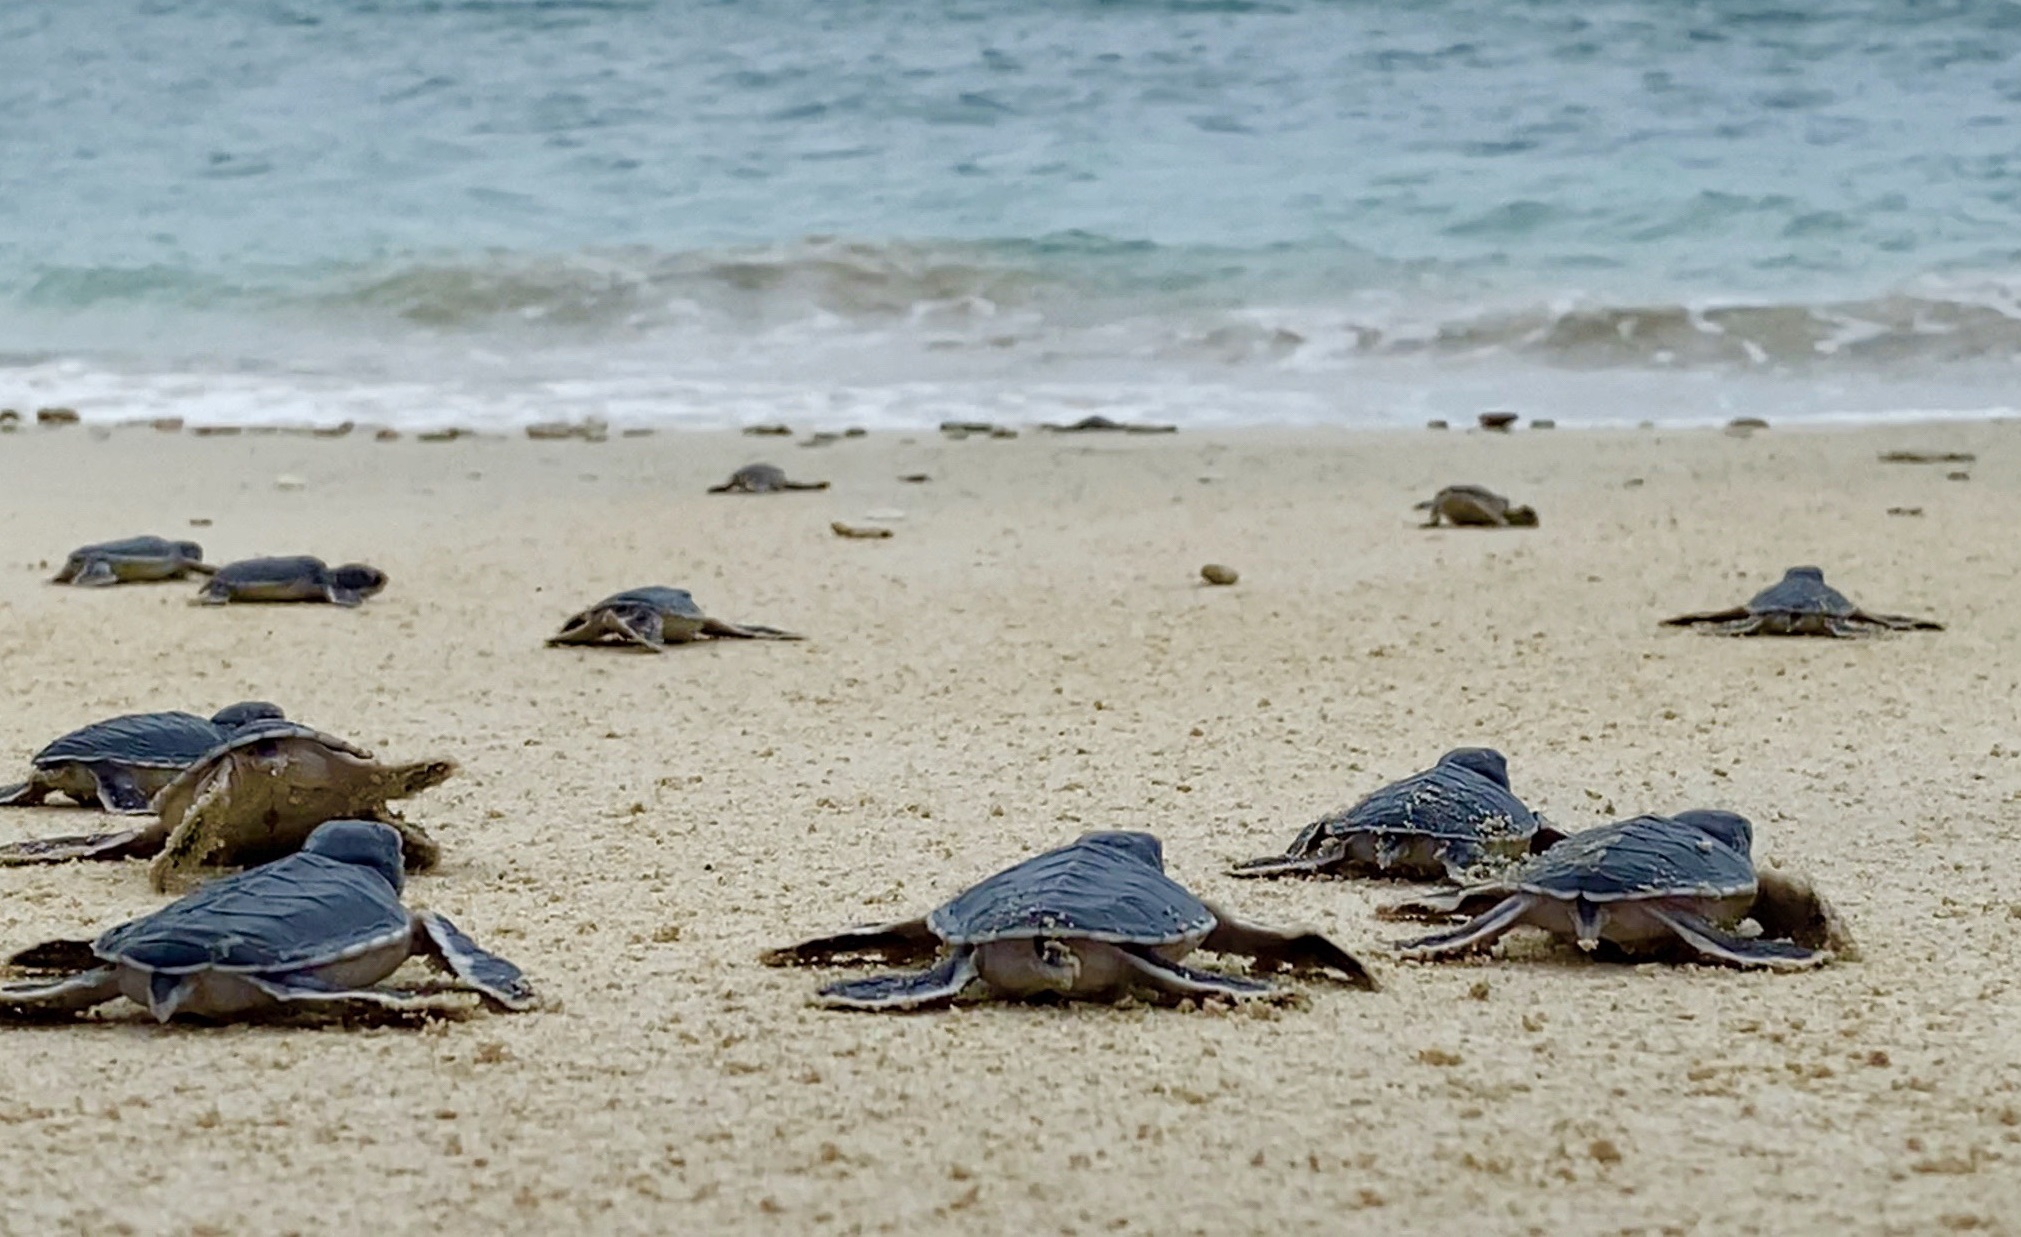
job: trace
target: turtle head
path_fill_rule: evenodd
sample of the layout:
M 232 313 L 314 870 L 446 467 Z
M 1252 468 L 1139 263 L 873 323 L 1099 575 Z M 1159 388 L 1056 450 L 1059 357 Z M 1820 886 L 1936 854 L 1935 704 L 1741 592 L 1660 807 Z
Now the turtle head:
M 1797 566 L 1786 569 L 1784 580 L 1797 579 L 1805 579 L 1821 583 L 1823 579 L 1822 569 L 1816 566 Z
M 364 564 L 350 563 L 331 568 L 329 575 L 331 585 L 336 589 L 355 592 L 363 596 L 372 596 L 383 590 L 388 582 L 388 576 L 382 571 Z
M 213 724 L 228 730 L 237 729 L 256 722 L 285 720 L 285 713 L 279 706 L 263 701 L 242 701 L 226 707 L 214 714 L 211 719 Z
M 404 887 L 403 845 L 400 834 L 389 826 L 375 821 L 339 820 L 322 823 L 314 830 L 303 845 L 303 852 L 371 869 L 379 874 L 398 892 Z
M 201 562 L 204 556 L 203 546 L 193 541 L 179 541 L 171 544 L 178 558 L 194 562 Z
M 1163 870 L 1162 843 L 1152 834 L 1135 831 L 1098 831 L 1081 835 L 1076 844 L 1103 847 L 1129 856 Z
M 1744 816 L 1728 811 L 1695 809 L 1676 813 L 1673 818 L 1680 823 L 1697 829 L 1743 855 L 1751 855 L 1752 825 Z
M 1510 788 L 1506 758 L 1497 749 L 1470 747 L 1451 750 L 1439 759 L 1439 763 L 1464 769 L 1483 777 L 1506 789 Z
M 1512 526 L 1533 527 L 1538 526 L 1539 520 L 1536 512 L 1530 505 L 1513 506 L 1505 511 L 1504 516 L 1507 523 Z
M 394 798 L 410 796 L 443 783 L 459 771 L 459 765 L 453 760 L 442 759 L 422 761 L 400 766 L 394 770 L 397 789 L 389 796 Z

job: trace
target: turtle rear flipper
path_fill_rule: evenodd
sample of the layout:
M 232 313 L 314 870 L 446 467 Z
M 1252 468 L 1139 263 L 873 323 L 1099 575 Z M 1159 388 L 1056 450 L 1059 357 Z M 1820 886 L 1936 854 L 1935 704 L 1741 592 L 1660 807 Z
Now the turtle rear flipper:
M 803 635 L 767 626 L 751 624 L 733 624 L 723 620 L 708 618 L 703 621 L 701 633 L 714 637 L 800 641 L 805 639 Z
M 1285 998 L 1292 995 L 1287 991 L 1259 981 L 1186 967 L 1138 949 L 1124 949 L 1122 955 L 1148 985 L 1163 994 L 1177 999 L 1219 997 L 1236 1000 L 1260 998 Z
M 521 1011 L 532 1007 L 536 1001 L 535 993 L 518 967 L 507 960 L 485 951 L 444 916 L 435 912 L 421 912 L 416 917 L 414 945 L 417 952 L 426 953 L 463 983 L 493 1003 L 508 1011 Z
M 246 975 L 246 982 L 281 1004 L 280 1014 L 303 1013 L 370 1020 L 393 1015 L 447 1014 L 456 1008 L 455 998 L 440 990 L 418 990 L 388 987 L 343 988 L 301 971 L 280 975 Z
M 68 1016 L 112 1000 L 121 993 L 117 968 L 100 966 L 55 982 L 21 984 L 0 986 L 0 1018 L 27 1019 L 42 1019 Z
M 16 952 L 6 960 L 8 966 L 24 970 L 79 973 L 96 968 L 100 963 L 90 941 L 65 939 L 43 942 Z
M 1353 986 L 1373 991 L 1378 987 L 1374 976 L 1361 961 L 1324 936 L 1312 931 L 1284 932 L 1236 920 L 1209 902 L 1218 923 L 1200 943 L 1202 949 L 1251 957 L 1258 967 L 1276 970 L 1330 970 L 1342 976 Z
M 792 491 L 822 491 L 830 488 L 830 483 L 826 481 L 809 483 L 787 480 L 781 483 L 780 488 Z
M 1868 623 L 1894 630 L 1944 630 L 1943 624 L 1928 620 L 1918 619 L 1907 616 L 1871 613 L 1857 609 L 1850 617 L 1855 621 Z
M 1322 855 L 1298 854 L 1285 854 L 1261 857 L 1241 862 L 1227 869 L 1227 875 L 1238 878 L 1269 878 L 1288 875 L 1321 875 L 1333 869 L 1340 861 L 1341 855 L 1337 853 Z
M 922 918 L 894 923 L 866 926 L 768 951 L 760 956 L 760 961 L 771 966 L 818 964 L 844 958 L 861 958 L 899 964 L 926 960 L 938 954 L 943 944 Z
M 1450 890 L 1425 895 L 1378 907 L 1376 913 L 1378 918 L 1388 920 L 1429 920 L 1478 915 L 1498 905 L 1508 893 L 1499 886 L 1490 885 Z
M 39 779 L 32 779 L 25 782 L 0 787 L 0 806 L 36 806 L 43 802 L 49 793 L 49 788 L 41 783 Z
M 1720 611 L 1689 613 L 1662 620 L 1660 625 L 1673 626 L 1690 626 L 1700 624 L 1722 624 L 1735 623 L 1750 618 L 1750 613 L 1746 607 L 1735 607 Z
M 0 846 L 0 867 L 63 862 L 74 860 L 111 860 L 151 856 L 159 852 L 165 836 L 157 825 L 152 824 L 144 828 L 100 833 L 32 839 Z
M 974 950 L 962 948 L 956 950 L 935 966 L 923 972 L 877 976 L 832 984 L 821 989 L 815 998 L 820 1004 L 831 1008 L 879 1011 L 906 1011 L 932 1008 L 950 1004 L 973 982 L 981 977 Z
M 1455 929 L 1395 943 L 1393 947 L 1406 959 L 1423 960 L 1451 956 L 1490 946 L 1503 935 L 1518 925 L 1532 908 L 1532 897 L 1519 894 L 1506 897 L 1492 909 Z
M 110 761 L 97 761 L 87 766 L 94 780 L 99 803 L 108 812 L 132 815 L 150 813 L 150 798 L 138 785 L 130 768 Z
M 1822 965 L 1832 959 L 1830 952 L 1810 949 L 1788 941 L 1740 938 L 1717 928 L 1697 914 L 1651 905 L 1644 913 L 1662 923 L 1701 956 L 1736 966 L 1752 968 L 1799 969 Z

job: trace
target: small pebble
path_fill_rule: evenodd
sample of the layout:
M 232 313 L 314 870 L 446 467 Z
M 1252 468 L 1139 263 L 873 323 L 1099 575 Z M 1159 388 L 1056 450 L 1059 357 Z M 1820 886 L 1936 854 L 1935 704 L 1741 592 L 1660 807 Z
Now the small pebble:
M 179 417 L 165 417 L 152 420 L 150 424 L 156 431 L 171 433 L 181 431 L 184 427 L 184 419 Z
M 853 525 L 840 521 L 835 521 L 831 523 L 831 530 L 837 535 L 845 538 L 864 539 L 881 539 L 893 537 L 893 532 L 890 528 Z
M 1210 563 L 1200 568 L 1200 575 L 1208 584 L 1220 586 L 1233 585 L 1239 580 L 1239 573 L 1233 568 L 1219 563 Z
M 1441 431 L 1449 429 L 1449 422 L 1443 419 L 1432 419 L 1427 422 L 1427 429 Z
M 788 425 L 774 423 L 745 426 L 741 432 L 747 436 L 791 436 L 794 432 Z
M 932 481 L 931 475 L 924 473 L 912 473 L 899 476 L 898 480 L 905 483 L 920 484 Z
M 1947 474 L 1947 480 L 1954 481 L 1969 481 L 1972 475 L 1966 471 L 1952 471 Z
M 1924 509 L 1920 506 L 1898 506 L 1888 508 L 1886 512 L 1889 516 L 1900 516 L 1911 517 L 1923 515 Z
M 274 484 L 276 489 L 284 491 L 298 491 L 306 488 L 307 482 L 301 477 L 290 474 L 284 474 L 276 477 Z
M 1532 430 L 1550 430 L 1556 428 L 1556 423 L 1554 419 L 1536 419 L 1532 421 L 1531 426 Z
M 190 517 L 187 522 L 192 527 L 210 527 L 214 524 L 211 517 Z
M 36 419 L 39 424 L 54 425 L 76 424 L 79 420 L 79 414 L 73 409 L 65 407 L 46 407 L 37 410 Z
M 402 437 L 399 431 L 391 428 L 381 428 L 374 435 L 375 441 L 385 442 L 398 440 Z

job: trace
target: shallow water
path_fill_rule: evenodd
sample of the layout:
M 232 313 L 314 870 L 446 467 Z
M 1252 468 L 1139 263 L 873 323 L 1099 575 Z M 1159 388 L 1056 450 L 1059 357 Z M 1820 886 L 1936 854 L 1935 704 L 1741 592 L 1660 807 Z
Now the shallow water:
M 1402 6 L 1240 2 L 668 3 L 79 0 L 0 13 L 0 404 L 74 403 L 91 415 L 506 424 L 561 415 L 703 426 L 763 418 L 894 427 L 965 415 L 1044 418 L 1091 406 L 1194 423 L 1399 423 L 1505 405 L 1574 422 L 2003 412 L 2021 328 L 2016 302 L 2021 10 L 1997 3 L 1559 3 L 1457 0 Z

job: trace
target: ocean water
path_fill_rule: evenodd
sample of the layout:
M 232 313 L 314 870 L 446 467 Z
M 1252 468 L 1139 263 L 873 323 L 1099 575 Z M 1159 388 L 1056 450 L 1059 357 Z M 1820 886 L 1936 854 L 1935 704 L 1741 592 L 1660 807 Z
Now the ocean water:
M 1037 420 L 1094 410 L 1198 424 L 1405 424 L 1503 406 L 1572 423 L 2009 414 L 2021 369 L 2021 5 L 1993 0 L 1412 0 L 71 0 L 0 6 L 0 406 L 70 403 L 96 419 L 493 425 L 595 415 L 620 424 L 918 426 L 953 416 Z

